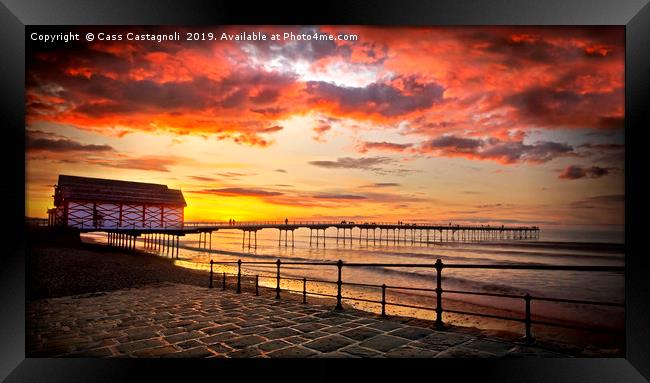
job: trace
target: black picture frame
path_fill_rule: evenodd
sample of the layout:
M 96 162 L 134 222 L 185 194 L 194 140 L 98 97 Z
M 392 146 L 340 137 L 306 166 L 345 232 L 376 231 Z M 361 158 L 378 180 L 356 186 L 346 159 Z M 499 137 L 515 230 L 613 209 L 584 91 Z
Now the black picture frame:
M 2 97 L 0 118 L 4 134 L 2 194 L 4 203 L 3 236 L 4 250 L 0 256 L 0 377 L 12 381 L 123 381 L 142 374 L 149 379 L 188 381 L 198 374 L 210 374 L 201 379 L 223 379 L 233 373 L 247 378 L 279 377 L 309 379 L 316 373 L 321 378 L 339 379 L 347 376 L 349 370 L 363 371 L 365 381 L 390 373 L 408 372 L 408 379 L 438 379 L 445 375 L 450 382 L 472 378 L 489 381 L 584 382 L 643 382 L 650 377 L 650 267 L 643 246 L 647 188 L 644 184 L 644 130 L 650 126 L 647 107 L 650 101 L 650 0 L 504 0 L 482 1 L 462 0 L 432 1 L 412 0 L 386 1 L 288 2 L 172 0 L 120 1 L 82 0 L 0 0 L 0 80 Z M 377 360 L 183 360 L 179 361 L 83 359 L 25 358 L 25 247 L 24 204 L 25 169 L 24 165 L 25 51 L 25 28 L 29 25 L 205 25 L 211 24 L 288 24 L 310 25 L 339 24 L 388 25 L 624 25 L 626 30 L 626 163 L 625 167 L 626 221 L 625 244 L 626 264 L 626 358 L 513 359 Z M 312 370 L 306 374 L 295 372 L 297 368 Z

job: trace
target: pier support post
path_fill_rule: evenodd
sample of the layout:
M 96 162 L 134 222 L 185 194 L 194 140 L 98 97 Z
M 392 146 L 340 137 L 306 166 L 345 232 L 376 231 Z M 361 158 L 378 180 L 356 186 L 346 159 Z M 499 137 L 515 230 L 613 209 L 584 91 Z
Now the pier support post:
M 443 313 L 442 304 L 442 290 L 441 286 L 442 282 L 442 277 L 441 272 L 442 274 L 443 262 L 438 258 L 435 264 L 436 274 L 437 272 L 436 279 L 436 318 L 435 325 L 438 327 L 443 327 L 443 322 L 442 317 Z
M 209 288 L 212 289 L 213 287 L 213 260 L 210 260 L 210 273 Z
M 534 342 L 534 339 L 532 335 L 531 328 L 532 323 L 530 303 L 532 298 L 528 292 L 524 297 L 525 303 L 525 337 L 524 339 L 525 343 L 529 344 Z
M 277 266 L 276 273 L 276 294 L 275 299 L 280 299 L 280 271 L 281 261 L 279 258 L 276 262 L 276 268 Z
M 384 317 L 386 316 L 385 308 L 386 304 L 386 285 L 384 284 L 382 284 L 382 291 L 381 310 L 381 316 Z
M 337 263 L 338 274 L 337 287 L 337 304 L 335 308 L 337 310 L 343 310 L 342 301 L 342 273 L 343 261 L 339 259 Z
M 237 264 L 238 264 L 237 281 L 237 286 L 236 290 L 237 294 L 240 294 L 241 292 L 241 266 L 242 262 L 241 259 L 238 259 Z

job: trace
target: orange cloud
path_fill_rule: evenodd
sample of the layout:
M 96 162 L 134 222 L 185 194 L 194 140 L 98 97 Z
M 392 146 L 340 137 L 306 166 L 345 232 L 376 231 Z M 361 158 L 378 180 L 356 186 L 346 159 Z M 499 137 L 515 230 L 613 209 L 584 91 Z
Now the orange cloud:
M 624 33 L 620 27 L 551 27 L 384 28 L 327 26 L 323 27 L 216 27 L 215 32 L 239 33 L 244 30 L 258 30 L 269 33 L 298 32 L 356 33 L 359 41 L 268 41 L 246 42 L 219 41 L 194 43 L 138 44 L 131 42 L 93 42 L 72 52 L 62 49 L 32 50 L 28 59 L 27 98 L 27 123 L 49 121 L 114 135 L 135 131 L 164 131 L 180 134 L 205 134 L 242 144 L 262 147 L 274 144 L 274 136 L 285 118 L 309 114 L 319 115 L 326 119 L 344 119 L 384 126 L 404 124 L 404 133 L 433 140 L 444 134 L 462 134 L 472 138 L 489 137 L 502 141 L 520 142 L 530 129 L 555 129 L 559 128 L 621 130 L 624 118 Z M 400 150 L 396 146 L 374 144 L 359 150 Z M 140 27 L 135 32 L 166 33 L 170 28 Z M 326 124 L 316 126 L 316 140 L 322 140 Z M 112 27 L 107 30 L 117 34 L 125 29 L 120 27 Z M 360 78 L 360 72 L 373 74 L 374 78 Z M 474 156 L 475 160 L 495 157 Z M 327 79 L 330 71 L 338 75 Z M 185 27 L 181 32 L 196 30 Z

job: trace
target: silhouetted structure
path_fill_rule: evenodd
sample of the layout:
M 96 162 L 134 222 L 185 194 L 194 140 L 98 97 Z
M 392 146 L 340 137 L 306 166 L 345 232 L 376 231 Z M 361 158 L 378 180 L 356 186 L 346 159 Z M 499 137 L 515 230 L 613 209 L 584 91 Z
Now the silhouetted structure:
M 106 179 L 60 175 L 54 194 L 54 208 L 48 210 L 49 226 L 60 226 L 81 229 L 182 229 L 184 221 L 184 209 L 187 205 L 181 191 L 169 188 L 165 185 Z

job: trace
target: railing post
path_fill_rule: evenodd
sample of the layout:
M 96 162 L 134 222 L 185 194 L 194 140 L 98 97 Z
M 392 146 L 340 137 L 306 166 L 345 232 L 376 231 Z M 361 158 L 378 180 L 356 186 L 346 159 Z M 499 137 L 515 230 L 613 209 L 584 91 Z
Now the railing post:
M 384 284 L 382 284 L 382 297 L 381 304 L 382 308 L 381 311 L 381 316 L 384 317 L 386 316 L 385 308 L 386 304 L 386 285 Z
M 335 309 L 338 310 L 343 310 L 342 301 L 342 273 L 343 261 L 339 259 L 337 263 L 338 272 L 337 289 L 337 304 Z
M 238 294 L 241 293 L 241 266 L 242 262 L 241 259 L 238 259 L 238 264 L 237 283 L 237 289 L 236 291 Z
M 303 299 L 302 303 L 304 304 L 308 303 L 306 301 L 306 278 L 303 278 Z
M 210 260 L 210 276 L 209 287 L 210 289 L 213 288 L 213 260 Z
M 281 261 L 279 258 L 276 262 L 277 267 L 276 276 L 276 295 L 275 299 L 280 299 L 280 271 Z
M 531 309 L 530 304 L 532 297 L 528 292 L 524 297 L 525 303 L 525 336 L 524 341 L 529 344 L 535 342 L 531 332 L 532 319 L 531 318 Z
M 443 311 L 442 306 L 442 288 L 441 286 L 442 282 L 442 278 L 441 274 L 443 266 L 442 260 L 438 259 L 435 264 L 435 268 L 437 273 L 436 280 L 436 321 L 435 323 L 437 327 L 442 327 L 443 325 L 442 315 Z
M 226 289 L 226 274 L 227 273 L 223 272 L 222 283 L 222 290 L 225 291 Z
M 256 275 L 255 284 L 255 295 L 258 296 L 259 296 L 259 275 Z

